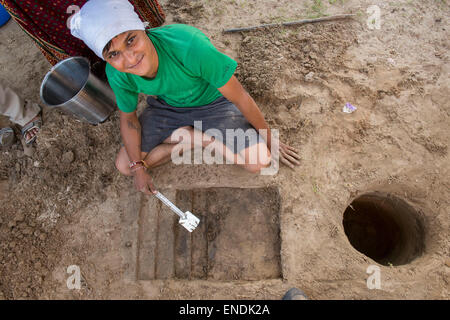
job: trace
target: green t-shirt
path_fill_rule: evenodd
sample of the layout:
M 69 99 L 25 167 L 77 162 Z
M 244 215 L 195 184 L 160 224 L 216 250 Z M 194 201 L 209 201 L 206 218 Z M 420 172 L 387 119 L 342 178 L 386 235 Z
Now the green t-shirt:
M 191 26 L 180 24 L 175 24 L 147 30 L 147 34 L 152 42 L 158 54 L 159 64 L 156 78 L 150 79 L 128 73 L 120 72 L 107 63 L 106 72 L 109 83 L 115 94 L 119 109 L 124 112 L 134 112 L 137 107 L 139 93 L 156 96 L 172 106 L 177 107 L 191 107 L 207 105 L 223 95 L 217 90 L 228 82 L 236 70 L 237 62 L 217 50 L 211 43 L 207 36 L 197 29 Z

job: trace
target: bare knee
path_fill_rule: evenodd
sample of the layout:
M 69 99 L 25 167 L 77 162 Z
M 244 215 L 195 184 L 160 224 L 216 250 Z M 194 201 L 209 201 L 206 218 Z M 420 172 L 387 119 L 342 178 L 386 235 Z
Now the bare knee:
M 124 147 L 122 147 L 119 152 L 116 158 L 115 165 L 118 170 L 121 174 L 129 176 L 131 174 L 129 168 L 129 161 L 128 156 Z
M 246 161 L 244 168 L 248 171 L 256 174 L 260 173 L 262 169 L 269 167 L 271 164 L 271 156 L 270 152 L 267 147 L 263 142 L 259 144 L 254 146 L 247 149 L 244 154 Z
M 260 173 L 262 169 L 269 167 L 271 163 L 270 162 L 270 157 L 268 163 L 262 163 L 258 162 L 257 164 L 247 164 L 244 166 L 246 170 L 250 172 L 255 174 L 259 174 Z

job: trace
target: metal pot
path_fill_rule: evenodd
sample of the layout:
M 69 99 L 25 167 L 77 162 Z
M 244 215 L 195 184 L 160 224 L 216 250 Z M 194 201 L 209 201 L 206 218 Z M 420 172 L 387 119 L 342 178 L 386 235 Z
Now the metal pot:
M 41 99 L 47 106 L 60 108 L 66 112 L 70 113 L 87 122 L 93 124 L 97 124 L 105 121 L 116 108 L 115 96 L 109 85 L 101 81 L 91 72 L 89 61 L 83 57 L 71 57 L 56 64 L 46 75 L 41 85 L 40 92 Z

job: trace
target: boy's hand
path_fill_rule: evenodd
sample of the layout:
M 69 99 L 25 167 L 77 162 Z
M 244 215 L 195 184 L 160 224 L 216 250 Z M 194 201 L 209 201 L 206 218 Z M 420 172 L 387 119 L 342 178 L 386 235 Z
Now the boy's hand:
M 282 163 L 288 166 L 293 170 L 295 165 L 300 165 L 300 162 L 297 160 L 301 160 L 298 150 L 287 145 L 283 143 L 279 142 L 279 148 L 280 146 L 279 152 L 279 156 Z
M 152 181 L 152 179 L 150 175 L 146 172 L 145 168 L 138 170 L 134 173 L 134 183 L 137 190 L 144 193 L 144 194 L 151 195 L 157 193 L 157 191 Z

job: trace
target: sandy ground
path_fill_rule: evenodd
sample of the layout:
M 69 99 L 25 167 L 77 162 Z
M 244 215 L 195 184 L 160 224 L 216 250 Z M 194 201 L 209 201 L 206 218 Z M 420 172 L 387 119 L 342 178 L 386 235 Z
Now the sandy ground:
M 235 188 L 274 188 L 278 190 L 280 206 L 273 206 L 276 228 L 251 229 L 263 216 L 251 202 L 242 206 L 242 214 L 252 211 L 259 220 L 242 218 L 241 233 L 269 230 L 278 252 L 262 261 L 246 247 L 232 253 L 257 264 L 248 268 L 256 276 L 235 277 L 226 270 L 238 270 L 231 263 L 209 276 L 185 278 L 170 274 L 142 276 L 143 250 L 153 234 L 170 239 L 176 226 L 172 222 L 151 232 L 144 228 L 155 216 L 157 204 L 133 190 L 132 181 L 120 175 L 114 168 L 114 157 L 120 146 L 117 112 L 102 125 L 92 126 L 56 110 L 44 109 L 44 125 L 32 157 L 25 156 L 20 143 L 0 152 L 0 299 L 111 299 L 280 299 L 289 287 L 301 288 L 313 299 L 449 299 L 450 263 L 449 189 L 450 91 L 449 68 L 450 8 L 446 1 L 431 0 L 423 1 L 305 1 L 276 0 L 184 1 L 161 1 L 168 14 L 167 23 L 182 22 L 201 28 L 218 48 L 239 62 L 238 77 L 256 100 L 271 126 L 280 130 L 282 140 L 300 150 L 302 164 L 294 170 L 284 167 L 274 176 L 255 176 L 233 166 L 181 165 L 168 164 L 151 172 L 156 186 L 173 198 L 178 190 L 226 187 Z M 415 209 L 424 229 L 423 253 L 404 265 L 380 264 L 356 250 L 347 239 L 343 225 L 343 214 L 356 196 L 373 191 L 396 195 Z M 24 98 L 39 101 L 39 84 L 50 67 L 33 43 L 12 21 L 0 29 L 0 56 L 1 80 L 20 92 Z M 222 34 L 222 29 L 342 13 L 356 13 L 355 19 L 349 20 L 228 35 Z M 82 279 L 80 290 L 69 290 L 66 284 L 70 265 L 80 266 Z M 381 29 L 369 30 L 367 7 L 377 4 L 381 10 Z M 367 269 L 371 264 L 380 267 L 381 289 L 367 288 Z M 222 223 L 222 247 L 230 250 L 226 235 L 235 231 L 218 214 L 217 223 Z M 260 237 L 249 238 L 260 252 L 268 252 L 262 244 L 266 237 L 262 231 Z M 353 114 L 342 113 L 342 108 L 348 101 L 359 109 Z M 275 272 L 260 269 L 271 260 Z M 222 199 L 212 211 L 227 207 Z M 217 229 L 218 225 L 209 223 L 204 232 Z M 178 240 L 172 240 L 164 250 L 171 250 Z M 222 255 L 216 262 L 227 263 L 226 256 Z M 0 118 L 1 126 L 9 125 L 7 119 Z M 229 202 L 236 201 L 229 192 Z

